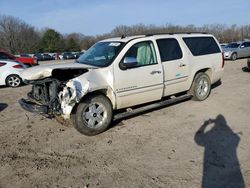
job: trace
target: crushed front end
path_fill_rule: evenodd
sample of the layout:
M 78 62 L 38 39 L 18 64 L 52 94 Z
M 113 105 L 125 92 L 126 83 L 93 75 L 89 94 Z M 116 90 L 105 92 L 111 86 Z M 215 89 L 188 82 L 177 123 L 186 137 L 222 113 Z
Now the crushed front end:
M 78 77 L 88 71 L 87 69 L 61 70 L 53 70 L 52 74 L 50 77 L 34 80 L 29 80 L 31 81 L 25 80 L 26 84 L 32 84 L 32 89 L 27 95 L 28 99 L 20 99 L 19 102 L 22 108 L 30 112 L 37 113 L 44 115 L 47 117 L 61 116 L 65 119 L 69 119 L 72 110 L 75 104 L 79 102 L 82 96 L 85 95 L 88 89 L 88 84 L 87 80 Z
M 20 105 L 26 110 L 32 112 L 43 114 L 52 115 L 59 115 L 62 113 L 61 106 L 59 98 L 58 93 L 63 90 L 64 86 L 63 82 L 60 82 L 59 80 L 51 78 L 46 78 L 46 79 L 35 81 L 27 82 L 32 85 L 32 89 L 28 94 L 28 99 L 23 99 L 19 100 Z

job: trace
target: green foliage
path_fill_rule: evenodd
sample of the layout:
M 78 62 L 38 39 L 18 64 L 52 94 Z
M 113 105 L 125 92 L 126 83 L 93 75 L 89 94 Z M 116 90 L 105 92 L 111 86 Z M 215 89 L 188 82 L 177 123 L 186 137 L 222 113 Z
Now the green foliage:
M 41 41 L 40 45 L 40 49 L 42 49 L 46 52 L 59 52 L 63 50 L 64 46 L 63 38 L 62 37 L 59 33 L 52 29 L 48 29 L 44 34 Z
M 80 51 L 80 46 L 73 38 L 69 38 L 66 42 L 66 49 L 65 47 L 66 51 L 72 51 L 70 52 L 76 51 Z

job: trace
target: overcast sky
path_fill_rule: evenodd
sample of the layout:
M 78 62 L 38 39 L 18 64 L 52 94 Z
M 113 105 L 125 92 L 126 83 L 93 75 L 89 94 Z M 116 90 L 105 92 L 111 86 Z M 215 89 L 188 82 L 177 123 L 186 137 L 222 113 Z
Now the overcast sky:
M 187 25 L 192 24 L 199 26 L 206 24 L 226 24 L 228 25 L 235 24 L 239 25 L 250 24 L 250 0 L 122 0 L 39 0 L 0 0 L 0 14 L 13 15 L 38 28 L 49 27 L 54 29 L 64 34 L 74 32 L 80 32 L 87 35 L 93 35 L 106 33 L 111 31 L 116 26 L 120 25 L 149 24 L 153 24 L 157 26 L 168 24 L 181 25 Z

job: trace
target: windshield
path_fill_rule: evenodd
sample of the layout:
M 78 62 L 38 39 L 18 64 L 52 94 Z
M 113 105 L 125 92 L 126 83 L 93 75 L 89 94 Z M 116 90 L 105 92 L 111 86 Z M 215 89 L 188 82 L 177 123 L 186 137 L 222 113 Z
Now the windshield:
M 240 44 L 235 43 L 231 43 L 226 46 L 224 47 L 227 48 L 238 48 Z
M 78 63 L 91 65 L 96 66 L 104 67 L 107 66 L 112 63 L 112 62 L 118 54 L 124 43 L 120 42 L 99 42 L 95 44 L 82 55 L 78 58 L 76 62 Z

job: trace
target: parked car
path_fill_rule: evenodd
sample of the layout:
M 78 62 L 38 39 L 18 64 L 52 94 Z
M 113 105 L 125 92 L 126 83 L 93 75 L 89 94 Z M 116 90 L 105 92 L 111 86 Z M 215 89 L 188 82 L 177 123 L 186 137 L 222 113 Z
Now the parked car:
M 75 59 L 74 55 L 70 52 L 66 52 L 62 53 L 62 59 Z
M 59 54 L 57 53 L 49 53 L 49 54 L 53 59 L 54 60 L 58 60 L 59 58 Z
M 82 55 L 85 53 L 84 52 L 78 52 L 74 54 L 76 60 L 77 59 Z
M 224 48 L 229 44 L 227 43 L 220 43 L 220 45 L 223 51 L 224 51 Z
M 20 57 L 32 57 L 28 54 L 20 54 Z
M 250 57 L 250 41 L 245 41 L 243 42 L 233 43 L 229 43 L 228 45 L 224 47 L 224 58 L 226 59 L 230 59 L 234 61 L 239 58 L 241 58 Z
M 53 57 L 51 55 L 44 53 L 42 55 L 44 61 L 53 60 Z
M 20 73 L 26 68 L 24 67 L 26 66 L 19 62 L 10 60 L 0 60 L 0 85 L 6 85 L 10 87 L 19 87 L 22 82 L 22 78 L 21 80 Z
M 43 61 L 43 55 L 40 53 L 35 53 L 33 57 L 37 59 L 37 61 Z
M 38 63 L 36 59 L 31 57 L 15 57 L 14 55 L 10 54 L 4 50 L 2 49 L 0 49 L 0 60 L 11 60 L 18 61 L 28 66 L 33 66 L 38 65 Z
M 214 36 L 207 34 L 172 34 L 152 35 L 125 37 L 109 39 L 98 42 L 89 49 L 74 63 L 62 63 L 46 66 L 40 66 L 32 68 L 23 72 L 22 77 L 27 81 L 25 82 L 33 85 L 31 92 L 27 95 L 29 99 L 22 99 L 19 101 L 22 107 L 26 110 L 43 114 L 61 116 L 66 120 L 71 118 L 74 126 L 80 133 L 87 135 L 96 135 L 106 130 L 112 121 L 114 119 L 141 111 L 137 109 L 117 114 L 117 110 L 148 103 L 154 101 L 158 102 L 144 106 L 140 109 L 150 109 L 192 97 L 194 100 L 201 101 L 205 100 L 210 94 L 212 84 L 220 80 L 223 74 L 224 66 L 224 58 L 220 47 Z M 163 100 L 169 95 L 170 100 Z

